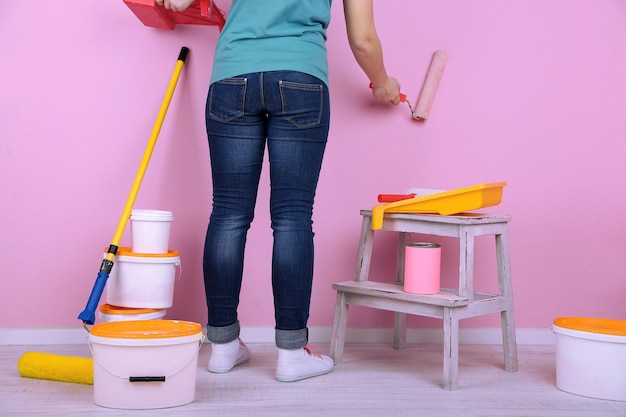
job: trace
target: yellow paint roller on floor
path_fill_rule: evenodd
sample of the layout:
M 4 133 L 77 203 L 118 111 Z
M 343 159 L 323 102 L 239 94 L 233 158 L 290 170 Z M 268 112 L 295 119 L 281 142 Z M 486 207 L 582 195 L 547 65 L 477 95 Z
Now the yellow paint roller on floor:
M 60 355 L 38 352 L 27 352 L 22 355 L 18 361 L 18 371 L 22 377 L 51 380 L 56 381 L 93 385 L 93 358 L 87 358 Z

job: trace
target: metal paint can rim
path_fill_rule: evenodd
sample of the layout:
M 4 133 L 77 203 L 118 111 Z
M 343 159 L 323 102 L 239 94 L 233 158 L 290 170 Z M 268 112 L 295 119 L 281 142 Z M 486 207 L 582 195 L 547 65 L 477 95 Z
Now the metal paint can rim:
M 411 243 L 407 243 L 407 247 L 421 248 L 440 248 L 441 246 L 440 244 L 428 242 L 415 242 Z

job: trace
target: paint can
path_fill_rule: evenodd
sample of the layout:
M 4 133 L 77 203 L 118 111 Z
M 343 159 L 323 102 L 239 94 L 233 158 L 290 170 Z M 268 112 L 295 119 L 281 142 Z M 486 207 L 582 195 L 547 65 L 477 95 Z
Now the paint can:
M 422 294 L 438 294 L 440 291 L 440 278 L 441 248 L 440 244 L 425 242 L 408 243 L 405 248 L 404 283 L 404 291 L 409 293 Z
M 129 247 L 119 247 L 107 284 L 107 302 L 113 305 L 121 307 L 138 308 L 164 309 L 172 307 L 173 301 L 175 284 L 181 276 L 181 263 L 178 251 L 170 250 L 165 254 L 148 254 L 131 252 Z
M 131 222 L 131 236 L 132 242 L 131 244 L 132 252 L 136 253 L 151 254 L 167 254 L 169 247 L 169 242 L 171 223 L 173 220 L 173 213 L 169 211 L 157 210 L 142 210 L 136 209 L 132 211 L 130 218 Z
M 198 354 L 204 338 L 201 325 L 193 322 L 166 320 L 141 320 L 137 321 L 115 322 L 96 324 L 90 330 L 88 344 L 93 356 L 93 367 L 94 401 L 98 406 L 120 409 L 150 409 L 180 406 L 192 402 L 195 398 L 196 381 Z
M 109 304 L 104 304 L 99 307 L 98 316 L 101 322 L 105 323 L 108 322 L 122 321 L 143 320 L 161 319 L 166 315 L 167 311 L 166 309 L 135 308 L 116 306 Z
M 600 318 L 562 317 L 554 320 L 553 329 L 556 339 L 556 385 L 560 390 L 587 397 L 618 401 L 626 401 L 626 338 L 626 321 Z

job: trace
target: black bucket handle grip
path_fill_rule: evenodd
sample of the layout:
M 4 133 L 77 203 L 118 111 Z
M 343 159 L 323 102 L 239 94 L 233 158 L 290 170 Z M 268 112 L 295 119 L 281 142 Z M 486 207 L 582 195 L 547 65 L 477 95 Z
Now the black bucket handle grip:
M 164 376 L 130 376 L 129 378 L 129 382 L 164 382 L 166 381 L 166 377 Z

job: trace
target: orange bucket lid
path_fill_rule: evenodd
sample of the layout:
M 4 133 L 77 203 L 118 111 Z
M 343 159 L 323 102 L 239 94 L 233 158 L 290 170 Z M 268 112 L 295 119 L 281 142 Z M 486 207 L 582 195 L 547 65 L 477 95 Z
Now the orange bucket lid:
M 568 329 L 594 333 L 622 336 L 626 336 L 626 321 L 612 319 L 596 318 L 566 317 L 562 317 L 554 320 L 553 324 L 559 327 Z
M 119 247 L 116 254 L 118 256 L 132 256 L 146 258 L 154 257 L 152 258 L 167 257 L 179 257 L 179 252 L 175 250 L 170 250 L 166 253 L 159 254 L 143 253 L 138 253 L 132 252 L 130 247 Z M 107 246 L 104 250 L 105 253 L 107 253 L 109 249 Z
M 158 312 L 164 309 L 139 308 L 134 308 L 115 306 L 108 304 L 104 304 L 99 307 L 99 312 L 106 314 L 124 315 L 139 314 L 146 314 Z
M 185 321 L 171 320 L 137 320 L 133 321 L 108 322 L 94 325 L 90 331 L 91 335 L 107 338 L 130 339 L 150 339 L 173 338 L 187 336 L 191 336 L 202 332 L 202 326 L 198 323 Z

